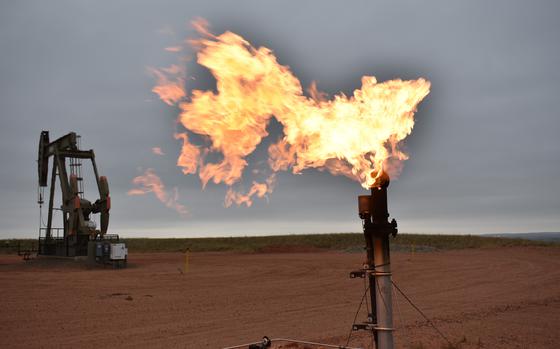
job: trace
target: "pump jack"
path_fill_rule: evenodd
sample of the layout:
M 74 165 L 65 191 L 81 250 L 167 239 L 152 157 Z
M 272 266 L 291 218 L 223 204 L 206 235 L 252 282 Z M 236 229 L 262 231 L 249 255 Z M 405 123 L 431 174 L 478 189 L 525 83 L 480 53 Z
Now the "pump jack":
M 88 248 L 88 244 L 95 241 L 118 240 L 118 235 L 107 234 L 111 204 L 107 177 L 99 176 L 93 150 L 81 150 L 78 143 L 79 137 L 74 131 L 50 143 L 48 131 L 41 131 L 38 153 L 38 174 L 40 191 L 38 204 L 43 205 L 42 189 L 47 186 L 49 171 L 49 158 L 53 157 L 51 173 L 47 223 L 45 227 L 40 227 L 39 235 L 38 254 L 73 257 L 94 254 L 90 257 L 95 258 L 96 251 L 95 244 Z M 81 168 L 83 159 L 91 160 L 100 198 L 93 202 L 84 198 L 83 181 Z M 54 207 L 55 189 L 57 176 L 62 196 L 62 203 L 59 209 Z M 62 228 L 53 228 L 53 210 L 61 210 L 63 223 Z M 94 221 L 90 219 L 92 214 L 100 213 L 100 230 L 96 229 Z M 125 252 L 127 252 L 124 244 L 120 244 Z M 63 235 L 59 235 L 62 229 Z

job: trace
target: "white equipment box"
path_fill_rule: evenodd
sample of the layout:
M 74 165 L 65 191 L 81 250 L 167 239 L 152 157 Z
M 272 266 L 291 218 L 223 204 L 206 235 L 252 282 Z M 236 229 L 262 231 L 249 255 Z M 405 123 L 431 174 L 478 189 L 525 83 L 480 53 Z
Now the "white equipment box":
M 126 247 L 125 243 L 112 243 L 111 246 L 110 255 L 110 259 L 113 260 L 126 260 L 127 258 L 128 251 Z

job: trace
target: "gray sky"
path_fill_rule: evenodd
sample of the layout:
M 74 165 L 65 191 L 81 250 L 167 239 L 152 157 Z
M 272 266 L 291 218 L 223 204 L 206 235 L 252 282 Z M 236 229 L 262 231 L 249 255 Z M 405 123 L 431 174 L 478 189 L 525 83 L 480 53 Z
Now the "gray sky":
M 560 231 L 560 119 L 557 105 L 560 94 L 560 40 L 560 4 L 556 1 L 338 1 L 222 1 L 161 1 L 143 2 L 131 1 L 4 1 L 0 3 L 0 237 L 36 237 L 39 223 L 36 169 L 37 146 L 40 130 L 50 130 L 52 139 L 73 130 L 83 136 L 83 147 L 95 149 L 100 172 L 109 178 L 112 200 L 110 231 L 128 236 L 190 236 L 359 231 L 361 227 L 356 208 L 357 195 L 365 193 L 357 182 L 309 170 L 302 175 L 280 174 L 275 192 L 266 200 L 256 200 L 252 207 L 222 207 L 226 187 L 210 185 L 202 192 L 198 178 L 184 176 L 175 164 L 181 143 L 173 138 L 177 110 L 159 101 L 151 91 L 154 81 L 146 69 L 174 64 L 176 56 L 163 49 L 194 33 L 186 24 L 197 16 L 208 19 L 215 34 L 228 30 L 238 33 L 256 45 L 271 48 L 281 64 L 288 65 L 305 87 L 316 79 L 319 89 L 332 94 L 341 91 L 347 94 L 360 87 L 361 75 L 374 75 L 379 79 L 427 77 L 432 83 L 431 93 L 420 105 L 413 134 L 406 140 L 409 156 L 400 179 L 392 182 L 389 193 L 390 214 L 397 218 L 401 232 L 466 233 Z M 189 209 L 191 217 L 183 217 L 159 202 L 153 195 L 128 196 L 132 178 L 152 167 L 170 190 L 177 186 L 181 203 Z M 189 63 L 187 71 L 211 87 L 207 72 Z M 167 156 L 155 156 L 149 149 L 160 146 Z M 176 35 L 162 34 L 162 28 L 172 28 Z

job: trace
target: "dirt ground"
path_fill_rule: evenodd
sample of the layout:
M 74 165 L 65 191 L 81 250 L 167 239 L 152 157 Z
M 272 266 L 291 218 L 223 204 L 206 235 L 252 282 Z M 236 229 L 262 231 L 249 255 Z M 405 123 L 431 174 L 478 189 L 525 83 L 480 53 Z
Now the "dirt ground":
M 364 258 L 362 253 L 331 252 L 277 253 L 257 254 L 197 253 L 191 254 L 189 271 L 183 274 L 184 256 L 180 254 L 131 254 L 129 268 L 121 270 L 103 269 L 89 270 L 78 262 L 52 259 L 37 259 L 25 263 L 18 256 L 0 255 L 0 348 L 103 348 L 107 347 L 142 348 L 220 348 L 259 340 L 262 336 L 292 338 L 344 345 L 364 290 L 363 279 L 349 279 L 348 272 L 359 268 Z M 392 254 L 393 279 L 455 345 L 451 348 L 560 348 L 560 249 L 541 247 L 478 249 L 424 253 L 396 253 Z M 445 342 L 401 296 L 394 296 L 396 348 L 444 348 Z M 370 337 L 364 333 L 353 333 L 350 346 L 367 348 L 372 346 Z M 277 343 L 274 348 L 299 348 L 294 345 Z M 358 320 L 365 320 L 365 310 L 358 315 Z

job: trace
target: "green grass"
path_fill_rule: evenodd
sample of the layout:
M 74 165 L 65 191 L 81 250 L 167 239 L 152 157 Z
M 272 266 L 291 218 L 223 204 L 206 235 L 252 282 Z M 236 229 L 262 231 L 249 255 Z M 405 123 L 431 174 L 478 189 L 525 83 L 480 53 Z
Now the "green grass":
M 18 252 L 18 248 L 22 250 L 33 249 L 37 249 L 37 239 L 0 239 L 0 254 L 15 254 Z
M 416 234 L 399 234 L 396 239 L 391 241 L 395 244 L 406 246 L 425 246 L 440 250 L 475 248 L 507 247 L 513 246 L 560 246 L 560 244 L 540 241 L 534 241 L 522 239 L 487 237 L 471 235 L 438 235 Z
M 301 250 L 312 249 L 362 251 L 364 244 L 364 238 L 362 233 L 285 235 L 273 236 L 251 237 L 199 238 L 129 238 L 125 239 L 130 252 L 183 252 L 188 248 L 194 252 L 209 251 L 256 252 L 287 249 Z M 443 250 L 473 248 L 485 248 L 515 246 L 560 246 L 560 244 L 525 240 L 467 235 L 437 235 L 399 234 L 395 239 L 391 238 L 392 250 L 397 251 L 406 251 L 427 252 L 437 250 Z M 0 253 L 16 253 L 18 242 L 22 249 L 28 249 L 37 244 L 35 239 L 12 239 L 10 240 L 0 240 Z

